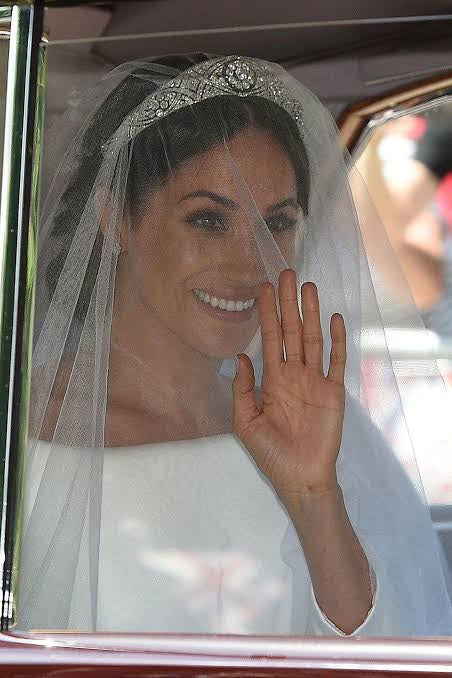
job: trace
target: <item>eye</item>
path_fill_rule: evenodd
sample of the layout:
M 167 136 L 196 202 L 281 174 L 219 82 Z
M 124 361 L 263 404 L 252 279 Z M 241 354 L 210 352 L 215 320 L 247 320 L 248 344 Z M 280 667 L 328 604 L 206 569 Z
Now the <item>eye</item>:
M 266 220 L 267 225 L 270 231 L 277 233 L 285 231 L 292 229 L 296 226 L 297 221 L 296 219 L 285 214 L 277 214 L 271 217 Z
M 225 221 L 222 215 L 215 211 L 209 210 L 201 210 L 190 215 L 186 220 L 191 225 L 210 231 L 222 231 L 226 230 Z

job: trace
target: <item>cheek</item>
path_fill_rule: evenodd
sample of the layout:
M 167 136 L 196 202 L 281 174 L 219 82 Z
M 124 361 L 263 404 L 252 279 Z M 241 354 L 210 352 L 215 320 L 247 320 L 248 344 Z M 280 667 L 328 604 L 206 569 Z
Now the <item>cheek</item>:
M 196 233 L 190 233 L 182 226 L 176 224 L 152 229 L 148 226 L 143 226 L 137 232 L 132 234 L 129 241 L 129 255 L 132 260 L 132 266 L 135 270 L 142 287 L 148 287 L 148 293 L 152 292 L 151 287 L 156 289 L 180 286 L 189 278 L 205 267 L 211 259 L 211 248 L 202 238 L 196 237 Z

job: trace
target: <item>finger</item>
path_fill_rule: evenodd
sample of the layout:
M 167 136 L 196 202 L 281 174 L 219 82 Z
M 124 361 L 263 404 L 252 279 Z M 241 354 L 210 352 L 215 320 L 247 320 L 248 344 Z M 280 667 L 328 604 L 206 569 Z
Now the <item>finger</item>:
M 346 332 L 344 320 L 341 314 L 336 313 L 332 317 L 330 323 L 330 332 L 332 341 L 330 355 L 330 361 L 327 379 L 340 385 L 344 385 L 344 380 L 346 361 Z
M 286 358 L 288 362 L 297 362 L 303 360 L 303 348 L 302 337 L 303 327 L 298 306 L 296 278 L 294 270 L 288 269 L 281 272 L 279 280 L 279 297 L 281 316 L 282 335 L 284 343 Z
M 233 405 L 234 429 L 238 434 L 245 429 L 247 424 L 260 414 L 257 404 L 254 391 L 255 381 L 253 366 L 248 356 L 240 353 L 237 357 L 237 369 L 232 388 L 233 392 Z
M 318 295 L 316 286 L 313 282 L 303 283 L 302 289 L 301 300 L 303 319 L 303 338 L 304 358 L 306 366 L 312 369 L 323 371 L 323 337 L 320 320 L 320 315 Z
M 275 292 L 273 286 L 269 283 L 264 283 L 261 288 L 258 303 L 262 341 L 263 361 L 264 371 L 269 370 L 281 364 L 283 359 L 282 342 L 282 334 L 281 327 L 277 313 L 276 306 Z

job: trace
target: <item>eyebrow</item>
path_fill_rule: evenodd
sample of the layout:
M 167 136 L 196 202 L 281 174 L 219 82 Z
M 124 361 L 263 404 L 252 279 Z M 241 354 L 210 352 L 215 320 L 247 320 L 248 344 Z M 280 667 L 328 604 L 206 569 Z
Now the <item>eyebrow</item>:
M 191 192 L 183 196 L 179 201 L 179 203 L 187 199 L 197 197 L 203 197 L 211 199 L 211 200 L 220 204 L 225 207 L 232 209 L 238 209 L 239 205 L 230 199 L 213 192 L 206 190 L 200 190 Z
M 267 212 L 273 212 L 285 207 L 293 207 L 297 211 L 300 207 L 299 203 L 295 199 L 291 198 L 287 198 L 274 204 L 270 207 L 268 208 Z
M 208 198 L 215 202 L 216 202 L 229 209 L 238 209 L 239 205 L 231 199 L 208 190 L 199 190 L 197 191 L 191 192 L 183 196 L 179 201 L 179 203 L 191 198 L 202 197 Z M 274 212 L 285 207 L 292 207 L 297 210 L 300 208 L 299 202 L 292 198 L 286 198 L 270 206 L 266 211 L 268 213 Z

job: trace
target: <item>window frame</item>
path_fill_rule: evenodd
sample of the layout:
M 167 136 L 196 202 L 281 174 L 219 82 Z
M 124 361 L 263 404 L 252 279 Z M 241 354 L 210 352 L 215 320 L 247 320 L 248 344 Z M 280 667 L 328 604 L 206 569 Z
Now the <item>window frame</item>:
M 337 123 L 343 143 L 351 155 L 357 151 L 367 133 L 371 131 L 374 126 L 386 122 L 390 116 L 398 117 L 406 114 L 411 111 L 415 112 L 441 96 L 452 96 L 452 69 L 444 74 L 414 82 L 386 93 L 384 95 L 362 101 L 347 107 L 338 118 Z
M 12 185 L 0 246 L 0 256 L 3 260 L 2 281 L 9 279 L 9 295 L 0 294 L 3 319 L 7 318 L 11 332 L 3 321 L 0 337 L 0 354 L 5 367 L 1 376 L 0 385 L 8 395 L 5 404 L 8 414 L 1 423 L 0 453 L 7 462 L 5 468 L 1 545 L 6 555 L 3 570 L 2 633 L 0 633 L 0 668 L 11 677 L 22 675 L 26 665 L 27 675 L 43 676 L 56 667 L 86 676 L 99 674 L 116 676 L 159 675 L 213 675 L 300 676 L 429 676 L 438 673 L 452 676 L 452 639 L 403 639 L 283 638 L 162 635 L 40 633 L 18 634 L 12 627 L 10 597 L 14 592 L 18 563 L 18 532 L 20 524 L 20 493 L 30 374 L 29 354 L 31 338 L 33 289 L 36 266 L 35 230 L 37 221 L 29 216 L 37 209 L 32 188 L 40 166 L 39 148 L 35 135 L 35 114 L 39 91 L 40 53 L 42 46 L 42 22 L 44 5 L 53 6 L 96 4 L 94 0 L 71 1 L 65 0 L 19 1 L 15 3 L 2 3 L 13 7 L 17 20 L 23 18 L 23 44 L 16 44 L 16 70 L 14 86 L 10 91 L 10 105 L 15 107 L 12 129 L 8 132 L 16 150 L 5 160 Z M 398 98 L 393 94 L 352 107 L 344 114 L 339 124 L 344 138 L 351 149 L 375 113 L 380 113 L 389 105 L 406 105 L 438 91 L 438 87 L 452 87 L 452 73 L 405 89 Z

